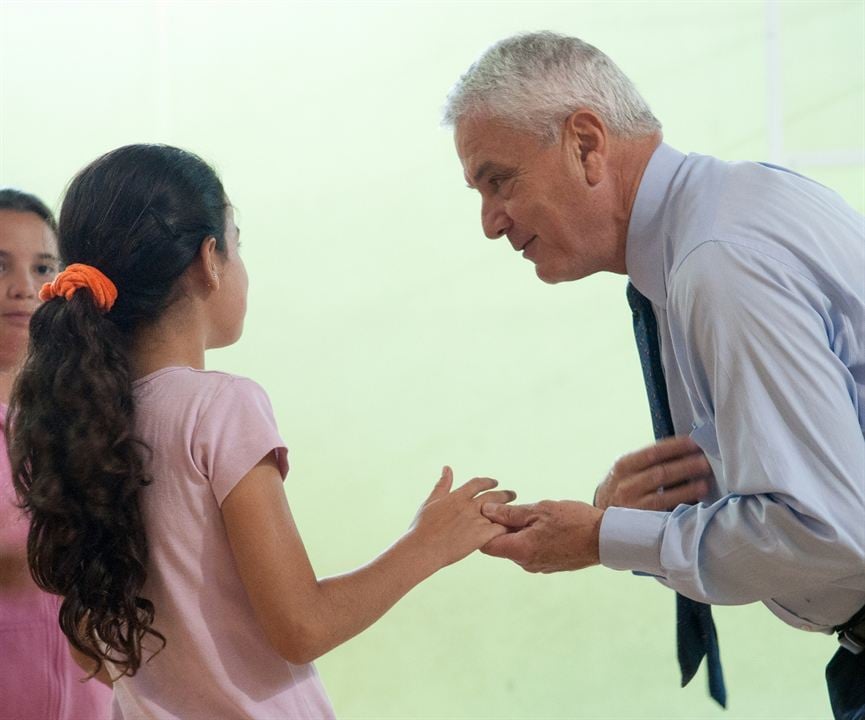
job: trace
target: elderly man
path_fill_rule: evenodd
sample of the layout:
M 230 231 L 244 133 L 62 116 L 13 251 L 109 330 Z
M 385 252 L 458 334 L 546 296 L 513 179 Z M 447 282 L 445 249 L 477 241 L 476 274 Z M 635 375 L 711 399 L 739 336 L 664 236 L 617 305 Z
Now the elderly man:
M 662 142 L 661 126 L 635 88 L 606 55 L 576 38 L 540 33 L 509 38 L 488 49 L 451 90 L 445 110 L 468 183 L 480 193 L 482 230 L 490 238 L 504 237 L 534 265 L 538 277 L 548 283 L 576 280 L 600 271 L 625 274 L 656 436 L 689 435 L 709 459 L 714 475 L 708 494 L 699 502 L 660 512 L 646 481 L 635 487 L 633 457 L 620 462 L 599 488 L 594 504 L 566 501 L 517 506 L 487 505 L 485 515 L 513 529 L 484 548 L 487 554 L 509 558 L 531 572 L 574 570 L 601 563 L 609 568 L 651 574 L 679 593 L 679 651 L 685 681 L 708 652 L 712 695 L 723 704 L 725 698 L 709 604 L 744 604 L 760 600 L 792 627 L 837 633 L 841 644 L 826 671 L 835 718 L 865 718 L 865 264 L 864 220 L 829 189 L 781 168 L 749 162 L 729 163 L 706 156 L 683 154 Z M 681 475 L 663 482 L 663 470 L 682 460 L 664 460 L 665 449 L 678 438 L 639 456 L 639 466 L 654 465 L 651 478 L 662 477 L 658 492 L 669 493 Z

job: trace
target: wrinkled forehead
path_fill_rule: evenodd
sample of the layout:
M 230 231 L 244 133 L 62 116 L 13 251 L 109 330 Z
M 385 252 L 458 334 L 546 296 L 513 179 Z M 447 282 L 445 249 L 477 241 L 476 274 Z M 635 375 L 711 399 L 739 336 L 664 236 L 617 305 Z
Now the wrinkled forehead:
M 473 116 L 463 118 L 454 125 L 454 141 L 457 153 L 461 160 L 477 152 L 481 144 L 485 128 L 493 123 L 490 120 Z
M 466 181 L 470 187 L 476 186 L 484 176 L 494 172 L 511 172 L 520 167 L 538 148 L 537 140 L 524 131 L 517 130 L 494 118 L 475 118 L 461 120 L 455 127 L 454 138 L 457 153 L 462 164 Z
M 471 184 L 475 175 L 482 164 L 494 159 L 502 153 L 496 138 L 502 129 L 501 125 L 489 118 L 473 117 L 461 119 L 454 128 L 454 141 L 457 154 L 462 164 L 466 181 Z

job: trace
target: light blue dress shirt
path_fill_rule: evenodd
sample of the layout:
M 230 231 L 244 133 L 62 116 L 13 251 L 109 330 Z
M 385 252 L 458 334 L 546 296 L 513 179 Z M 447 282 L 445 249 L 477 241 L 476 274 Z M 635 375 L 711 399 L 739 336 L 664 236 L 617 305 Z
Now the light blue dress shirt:
M 849 619 L 865 602 L 865 220 L 832 191 L 785 169 L 748 162 L 727 163 L 708 156 L 685 155 L 662 143 L 652 156 L 639 186 L 628 230 L 626 260 L 630 280 L 653 304 L 658 323 L 665 375 L 676 434 L 690 434 L 707 455 L 717 480 L 709 497 L 698 505 L 680 506 L 670 513 L 609 507 L 601 525 L 600 557 L 606 567 L 647 572 L 688 597 L 713 604 L 743 604 L 761 600 L 781 619 L 804 630 L 826 630 Z

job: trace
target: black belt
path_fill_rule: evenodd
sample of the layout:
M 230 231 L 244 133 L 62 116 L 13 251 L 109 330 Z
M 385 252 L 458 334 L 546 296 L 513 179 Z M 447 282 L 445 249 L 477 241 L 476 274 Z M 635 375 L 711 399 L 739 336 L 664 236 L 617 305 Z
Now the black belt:
M 838 640 L 841 645 L 852 653 L 857 655 L 865 651 L 865 606 L 847 622 L 834 628 L 834 632 L 838 633 Z

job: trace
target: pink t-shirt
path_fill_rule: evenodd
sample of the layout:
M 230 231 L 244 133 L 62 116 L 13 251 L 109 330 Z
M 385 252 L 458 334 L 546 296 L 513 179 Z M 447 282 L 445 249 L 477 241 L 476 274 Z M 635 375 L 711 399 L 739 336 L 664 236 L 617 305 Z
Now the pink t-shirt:
M 105 720 L 110 714 L 112 691 L 96 679 L 81 683 L 86 674 L 74 661 L 58 623 L 60 598 L 40 590 L 28 575 L 23 573 L 19 580 L 7 587 L 0 586 L 0 720 Z M 0 403 L 0 555 L 21 557 L 25 554 L 29 522 L 16 504 L 4 431 L 6 406 Z
M 251 380 L 219 372 L 167 367 L 134 382 L 136 435 L 153 450 L 149 468 L 153 482 L 141 491 L 149 549 L 148 576 L 142 594 L 155 604 L 154 627 L 165 636 L 168 644 L 141 667 L 134 677 L 122 677 L 115 683 L 114 719 L 146 719 L 210 720 L 221 719 L 282 720 L 334 718 L 333 711 L 313 664 L 293 665 L 281 658 L 270 644 L 256 619 L 237 570 L 219 507 L 236 484 L 267 454 L 275 451 L 283 478 L 288 470 L 285 446 L 278 433 L 269 400 L 263 389 Z M 157 640 L 145 639 L 145 648 L 159 648 Z

